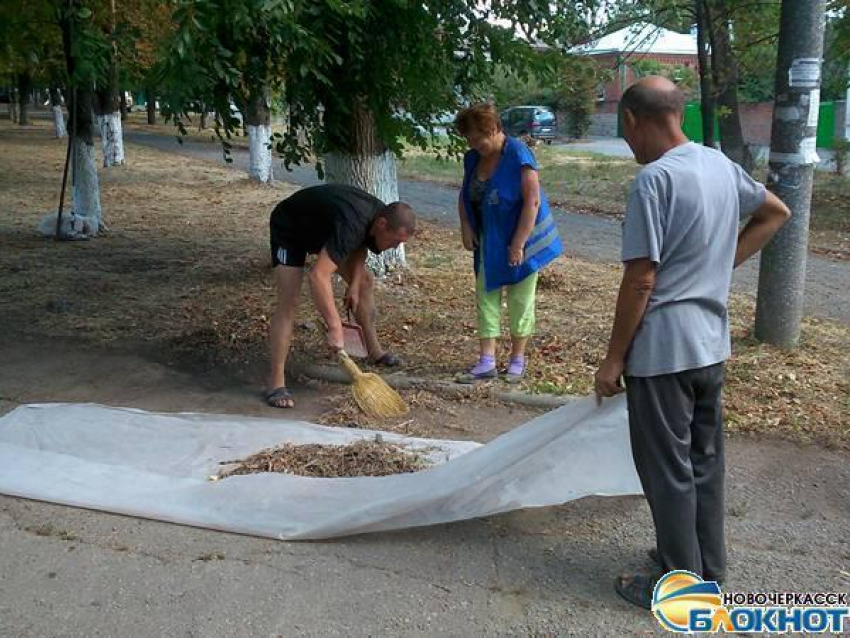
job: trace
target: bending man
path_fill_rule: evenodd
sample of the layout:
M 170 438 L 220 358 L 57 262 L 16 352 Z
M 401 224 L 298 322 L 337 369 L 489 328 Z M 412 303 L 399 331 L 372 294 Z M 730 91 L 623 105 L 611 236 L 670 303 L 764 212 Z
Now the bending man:
M 285 381 L 285 366 L 291 342 L 299 300 L 306 254 L 317 254 L 318 258 L 308 277 L 314 302 L 328 329 L 327 343 L 334 352 L 343 347 L 343 329 L 333 296 L 332 277 L 337 272 L 348 284 L 344 305 L 352 310 L 363 330 L 370 360 L 381 365 L 396 366 L 401 364 L 399 357 L 382 349 L 375 329 L 374 278 L 366 267 L 367 250 L 377 253 L 399 246 L 415 232 L 415 214 L 409 205 L 399 202 L 387 205 L 365 192 L 352 186 L 329 184 L 302 189 L 277 205 L 270 217 L 271 254 L 278 300 L 270 325 L 271 366 L 265 397 L 270 406 L 282 408 L 293 407 L 294 401 Z

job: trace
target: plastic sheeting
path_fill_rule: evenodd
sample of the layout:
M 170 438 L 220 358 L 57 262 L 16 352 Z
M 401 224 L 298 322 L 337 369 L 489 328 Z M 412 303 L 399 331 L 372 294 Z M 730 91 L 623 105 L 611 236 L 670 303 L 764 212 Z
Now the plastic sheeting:
M 467 442 L 415 439 L 382 432 L 383 441 L 401 443 L 426 452 L 436 465 L 422 472 L 382 477 L 313 478 L 270 473 L 235 476 L 214 482 L 207 479 L 221 470 L 220 464 L 285 442 L 339 444 L 376 436 L 373 431 L 332 428 L 288 420 L 200 414 L 164 414 L 86 404 L 39 404 L 22 406 L 0 419 L 0 493 L 194 526 L 281 539 L 318 539 L 457 521 L 521 508 L 559 504 L 585 496 L 640 494 L 640 487 L 630 452 L 625 401 L 620 396 L 597 408 L 592 398 L 581 399 L 534 419 L 485 445 Z

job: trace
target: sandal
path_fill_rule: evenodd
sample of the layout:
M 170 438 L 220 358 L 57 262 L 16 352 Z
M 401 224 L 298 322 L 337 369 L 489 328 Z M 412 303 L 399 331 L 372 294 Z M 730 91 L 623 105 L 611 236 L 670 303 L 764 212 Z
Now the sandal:
M 505 381 L 509 384 L 518 384 L 524 376 L 525 368 L 525 356 L 519 356 L 517 357 L 511 357 L 509 364 L 506 370 Z
M 387 351 L 380 357 L 376 359 L 371 359 L 370 361 L 373 365 L 377 365 L 387 367 L 399 367 L 404 365 L 403 359 L 397 354 Z
M 653 575 L 635 574 L 616 577 L 614 584 L 614 589 L 624 600 L 647 610 L 651 610 L 654 590 L 656 584 L 662 574 L 658 573 Z
M 497 377 L 496 362 L 495 355 L 487 354 L 481 354 L 478 363 L 467 372 L 458 374 L 455 378 L 456 382 L 464 384 L 472 384 L 478 381 L 492 379 Z
M 464 373 L 459 373 L 455 378 L 455 382 L 463 384 L 473 384 L 479 381 L 483 381 L 496 378 L 498 376 L 495 367 L 487 371 L 479 373 L 468 372 Z
M 272 407 L 284 409 L 294 407 L 293 396 L 292 392 L 287 387 L 282 386 L 268 392 L 264 396 L 267 404 Z

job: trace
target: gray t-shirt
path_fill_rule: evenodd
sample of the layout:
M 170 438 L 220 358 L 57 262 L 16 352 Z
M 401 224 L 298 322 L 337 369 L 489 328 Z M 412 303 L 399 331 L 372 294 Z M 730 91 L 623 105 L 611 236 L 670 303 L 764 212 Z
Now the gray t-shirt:
M 765 202 L 765 186 L 756 182 L 739 166 L 717 151 L 694 143 L 687 143 L 672 149 L 640 171 L 631 187 L 623 228 L 622 261 L 647 257 L 657 264 L 656 283 L 643 319 L 634 337 L 626 364 L 626 375 L 646 377 L 705 367 L 725 360 L 731 353 L 727 308 L 739 223 Z

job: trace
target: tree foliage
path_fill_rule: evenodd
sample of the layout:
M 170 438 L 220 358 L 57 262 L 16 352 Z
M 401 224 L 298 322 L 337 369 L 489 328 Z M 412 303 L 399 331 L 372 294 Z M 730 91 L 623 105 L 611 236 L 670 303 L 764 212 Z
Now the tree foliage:
M 833 0 L 829 5 L 827 19 L 824 52 L 825 56 L 822 91 L 824 99 L 845 99 L 850 77 L 850 0 Z
M 50 1 L 30 2 L 24 0 L 5 0 L 0 6 L 0 74 L 10 80 L 20 74 L 28 74 L 38 85 L 56 84 L 64 76 L 64 60 L 62 55 L 61 34 L 58 28 L 55 9 Z
M 659 75 L 667 78 L 676 83 L 685 93 L 688 99 L 693 99 L 698 95 L 699 87 L 699 81 L 698 72 L 692 67 L 685 66 L 684 64 L 667 64 L 651 59 L 641 59 L 636 61 L 631 65 L 637 77 L 642 77 L 652 75 Z
M 737 68 L 735 73 L 723 68 L 716 70 L 721 86 L 725 75 L 737 75 L 737 87 L 741 100 L 747 102 L 772 101 L 776 64 L 776 54 L 781 0 L 702 0 L 715 30 L 728 26 L 734 62 Z M 618 11 L 612 24 L 623 26 L 639 21 L 682 32 L 692 29 L 696 22 L 696 0 L 624 0 L 618 4 Z
M 158 61 L 165 55 L 165 48 L 175 29 L 172 21 L 173 5 L 155 0 L 133 0 L 129 2 L 122 0 L 115 25 L 115 35 L 120 74 L 120 82 L 123 87 L 149 86 L 155 76 L 155 71 Z
M 180 0 L 177 16 L 178 29 L 162 76 L 169 79 L 169 101 L 179 119 L 188 114 L 192 100 L 211 95 L 221 113 L 225 101 L 261 79 L 281 94 L 291 126 L 276 145 L 287 163 L 305 161 L 312 151 L 356 152 L 357 140 L 352 138 L 352 123 L 364 112 L 371 114 L 379 138 L 386 148 L 400 154 L 406 142 L 427 146 L 435 115 L 451 114 L 465 101 L 490 94 L 500 69 L 516 70 L 520 78 L 542 63 L 531 44 L 541 42 L 563 47 L 586 35 L 602 9 L 611 3 L 606 0 L 535 2 L 496 0 L 485 4 L 454 0 L 411 2 L 403 0 L 271 0 Z M 221 123 L 227 133 L 234 125 L 225 118 Z

